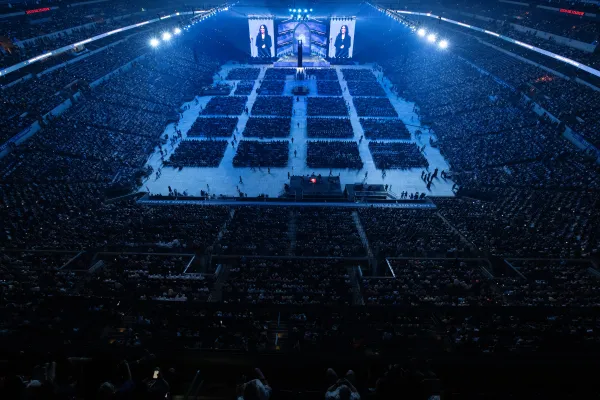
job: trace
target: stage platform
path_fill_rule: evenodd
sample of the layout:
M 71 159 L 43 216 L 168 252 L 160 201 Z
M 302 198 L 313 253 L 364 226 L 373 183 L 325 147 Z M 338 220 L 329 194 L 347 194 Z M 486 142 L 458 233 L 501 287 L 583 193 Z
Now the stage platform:
M 326 68 L 330 67 L 330 63 L 321 57 L 317 56 L 303 56 L 303 67 L 314 68 Z M 288 56 L 284 56 L 278 59 L 273 65 L 275 67 L 297 67 L 298 63 L 298 59 L 297 55 L 290 55 Z

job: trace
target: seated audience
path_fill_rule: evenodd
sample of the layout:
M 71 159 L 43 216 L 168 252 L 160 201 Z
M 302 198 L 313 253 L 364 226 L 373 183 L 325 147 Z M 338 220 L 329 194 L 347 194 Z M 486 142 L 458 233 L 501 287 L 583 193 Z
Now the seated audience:
M 357 143 L 353 141 L 309 141 L 307 151 L 307 166 L 313 168 L 339 168 L 362 169 L 363 165 Z
M 288 165 L 289 149 L 289 143 L 287 140 L 281 141 L 273 141 L 263 142 L 247 140 L 240 140 L 233 162 L 234 167 L 284 167 Z

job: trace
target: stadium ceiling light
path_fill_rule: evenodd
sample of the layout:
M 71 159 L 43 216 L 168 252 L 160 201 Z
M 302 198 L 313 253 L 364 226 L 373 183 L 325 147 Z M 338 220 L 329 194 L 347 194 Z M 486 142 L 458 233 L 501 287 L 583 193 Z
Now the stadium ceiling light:
M 441 40 L 438 44 L 438 46 L 442 49 L 446 49 L 448 46 L 448 41 L 446 40 Z
M 292 12 L 292 9 L 290 7 L 289 12 Z
M 427 40 L 432 43 L 434 43 L 436 40 L 436 35 L 432 33 L 427 36 Z
M 426 34 L 426 30 L 422 28 L 421 28 L 417 30 L 417 34 L 421 37 L 424 37 Z
M 162 40 L 165 41 L 169 41 L 171 39 L 172 35 L 168 32 L 164 32 L 162 35 Z
M 308 11 L 308 9 L 304 9 L 304 12 L 307 13 Z
M 174 29 L 174 34 L 177 35 L 181 34 L 181 29 L 177 27 Z
M 298 11 L 295 9 L 293 9 L 294 14 L 296 12 Z
M 313 9 L 312 8 L 308 11 L 313 12 Z
M 149 43 L 151 47 L 155 48 L 159 46 L 160 42 L 157 38 L 154 38 L 150 39 Z

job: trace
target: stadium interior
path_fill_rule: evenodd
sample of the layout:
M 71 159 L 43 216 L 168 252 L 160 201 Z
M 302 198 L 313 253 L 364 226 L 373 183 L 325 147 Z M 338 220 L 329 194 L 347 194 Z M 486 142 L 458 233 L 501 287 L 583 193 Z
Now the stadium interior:
M 141 0 L 0 0 L 0 399 L 256 399 L 317 400 L 596 398 L 600 393 L 595 381 L 600 355 L 600 4 L 598 0 L 392 0 L 379 2 L 247 0 L 229 3 Z

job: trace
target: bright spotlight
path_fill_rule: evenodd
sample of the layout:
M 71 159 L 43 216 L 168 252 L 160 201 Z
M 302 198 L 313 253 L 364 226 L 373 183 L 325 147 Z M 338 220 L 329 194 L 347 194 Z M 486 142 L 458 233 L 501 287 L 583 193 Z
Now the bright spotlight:
M 296 12 L 298 11 L 295 9 L 293 9 L 294 14 Z
M 171 39 L 172 35 L 168 32 L 164 32 L 162 35 L 162 40 L 165 41 L 169 41 Z
M 442 49 L 446 49 L 448 46 L 448 41 L 446 40 L 441 40 L 438 45 Z
M 177 28 L 174 29 L 174 34 L 177 35 L 181 34 L 181 29 L 177 27 Z
M 421 37 L 424 37 L 426 34 L 426 30 L 422 28 L 421 28 L 417 30 L 417 34 Z
M 434 43 L 436 40 L 436 35 L 434 34 L 430 34 L 427 36 L 427 40 L 432 43 Z
M 304 9 L 304 12 L 307 13 L 309 11 L 306 9 Z
M 313 12 L 313 9 L 312 8 L 308 11 Z
M 289 12 L 292 12 L 292 9 L 290 7 Z
M 301 18 L 301 14 L 298 14 L 297 18 L 300 19 Z
M 151 47 L 155 48 L 159 46 L 160 42 L 157 38 L 154 38 L 150 39 L 149 43 Z

